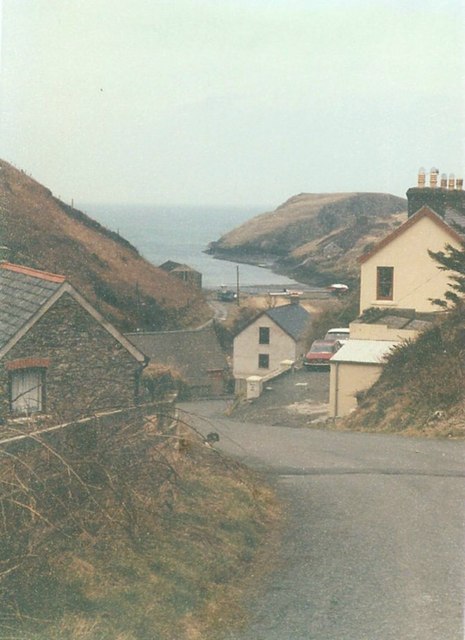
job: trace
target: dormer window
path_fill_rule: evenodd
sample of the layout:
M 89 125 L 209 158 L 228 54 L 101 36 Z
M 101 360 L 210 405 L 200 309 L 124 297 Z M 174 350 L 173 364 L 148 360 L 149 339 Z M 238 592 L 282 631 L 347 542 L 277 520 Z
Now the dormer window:
M 377 267 L 377 289 L 376 300 L 393 300 L 393 282 L 394 268 L 392 267 L 382 266 L 384 267 Z

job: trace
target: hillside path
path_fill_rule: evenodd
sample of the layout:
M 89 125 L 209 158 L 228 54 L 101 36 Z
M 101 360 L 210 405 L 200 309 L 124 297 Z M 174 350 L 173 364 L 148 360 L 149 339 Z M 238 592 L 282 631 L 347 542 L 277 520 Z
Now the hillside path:
M 250 624 L 246 630 L 225 633 L 225 640 L 463 640 L 465 509 L 465 442 L 426 440 L 374 434 L 347 433 L 236 421 L 224 416 L 224 402 L 197 402 L 180 406 L 195 415 L 194 424 L 204 433 L 214 430 L 220 434 L 219 448 L 224 451 L 265 472 L 274 484 L 286 508 L 285 534 L 278 558 L 273 559 L 273 568 L 259 592 L 249 594 Z

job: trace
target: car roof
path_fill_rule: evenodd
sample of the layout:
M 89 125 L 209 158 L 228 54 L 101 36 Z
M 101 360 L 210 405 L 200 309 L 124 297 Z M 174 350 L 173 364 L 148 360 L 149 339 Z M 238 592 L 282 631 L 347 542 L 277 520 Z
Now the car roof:
M 327 335 L 329 333 L 348 333 L 350 332 L 350 328 L 348 327 L 341 327 L 339 328 L 332 328 L 327 331 Z

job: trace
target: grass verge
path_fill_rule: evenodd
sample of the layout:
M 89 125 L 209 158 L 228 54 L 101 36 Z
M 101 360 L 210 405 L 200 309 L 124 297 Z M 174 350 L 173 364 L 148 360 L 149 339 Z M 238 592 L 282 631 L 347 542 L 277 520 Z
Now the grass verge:
M 18 556 L 18 566 L 0 580 L 0 593 L 2 638 L 12 637 L 33 640 L 194 640 L 215 637 L 226 627 L 243 624 L 242 593 L 253 572 L 255 576 L 266 569 L 266 553 L 279 519 L 279 508 L 272 490 L 256 474 L 208 447 L 194 434 L 187 432 L 167 444 L 141 447 L 139 438 L 130 437 L 137 449 L 137 457 L 125 456 L 110 469 L 105 451 L 94 457 L 95 468 L 105 468 L 105 474 L 93 475 L 93 492 L 90 497 L 82 496 L 82 485 L 69 482 L 69 468 L 63 467 L 61 479 L 54 470 L 53 481 L 57 487 L 65 482 L 71 503 L 80 490 L 79 510 L 74 509 L 73 522 L 59 530 L 54 525 L 51 512 L 47 514 L 48 525 L 42 521 L 35 529 L 27 519 L 29 556 L 26 548 Z M 34 460 L 30 456 L 26 464 L 30 467 Z M 125 479 L 120 487 L 117 477 Z M 85 475 L 80 467 L 80 479 Z

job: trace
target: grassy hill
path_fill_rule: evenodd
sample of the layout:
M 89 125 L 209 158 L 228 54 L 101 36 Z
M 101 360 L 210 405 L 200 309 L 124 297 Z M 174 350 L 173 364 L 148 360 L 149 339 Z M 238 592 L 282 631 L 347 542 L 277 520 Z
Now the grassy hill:
M 278 207 L 275 211 L 261 214 L 224 235 L 217 241 L 211 243 L 210 250 L 215 256 L 254 262 L 273 262 L 278 270 L 290 273 L 302 280 L 325 283 L 335 278 L 354 280 L 358 274 L 357 258 L 374 243 L 404 221 L 406 217 L 406 200 L 392 195 L 373 193 L 308 194 L 302 193 L 291 198 Z
M 461 304 L 430 329 L 421 334 L 416 341 L 402 343 L 390 357 L 378 381 L 360 399 L 360 407 L 339 425 L 344 428 L 369 431 L 399 432 L 403 434 L 454 437 L 465 437 L 465 306 Z
M 9 260 L 36 268 L 67 275 L 72 284 L 111 321 L 124 330 L 139 328 L 173 328 L 198 324 L 207 319 L 210 313 L 201 295 L 188 289 L 179 281 L 145 260 L 131 244 L 117 234 L 107 229 L 85 214 L 65 204 L 55 197 L 51 191 L 9 164 L 0 160 L 0 243 L 11 249 Z

